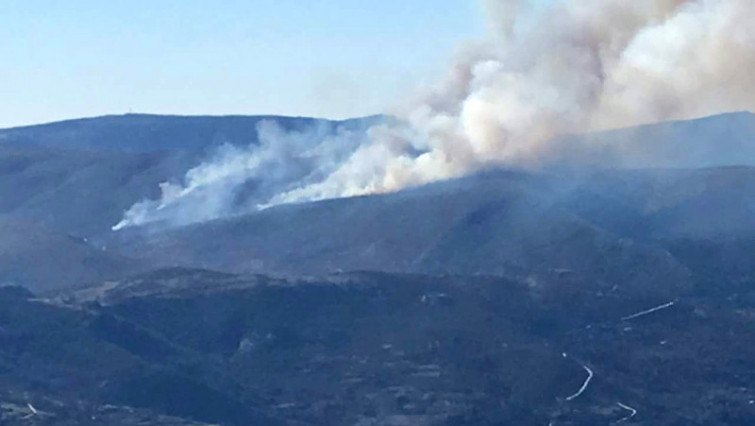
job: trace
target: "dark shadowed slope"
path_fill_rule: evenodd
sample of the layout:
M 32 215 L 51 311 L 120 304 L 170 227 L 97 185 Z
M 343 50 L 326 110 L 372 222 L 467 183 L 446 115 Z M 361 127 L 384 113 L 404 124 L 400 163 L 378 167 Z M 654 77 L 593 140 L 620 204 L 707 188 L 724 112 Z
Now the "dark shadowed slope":
M 550 286 L 534 285 L 532 281 L 485 277 L 447 277 L 372 273 L 342 274 L 322 278 L 281 280 L 262 276 L 237 276 L 190 269 L 170 269 L 57 295 L 48 300 L 30 300 L 14 291 L 0 294 L 0 379 L 8 390 L 28 391 L 27 401 L 38 404 L 37 392 L 62 398 L 133 406 L 157 412 L 225 424 L 275 424 L 271 417 L 293 426 L 413 425 L 438 426 L 525 425 L 597 426 L 614 424 L 630 414 L 618 402 L 638 410 L 635 424 L 671 425 L 746 426 L 755 415 L 754 392 L 753 287 L 734 288 L 721 297 L 676 289 L 673 282 L 661 283 L 640 295 L 625 291 L 599 291 L 564 274 Z M 633 315 L 659 306 L 666 306 L 646 315 Z M 586 368 L 594 375 L 580 393 L 588 375 Z
M 602 172 L 594 174 L 588 183 L 581 186 L 569 205 L 591 220 L 599 222 L 620 232 L 629 232 L 636 237 L 645 233 L 644 238 L 689 238 L 729 239 L 754 236 L 755 229 L 755 167 L 721 167 L 708 169 L 686 170 L 635 170 Z M 643 223 L 619 223 L 633 215 L 643 218 Z M 609 203 L 614 207 L 613 211 L 607 209 Z
M 153 331 L 118 316 L 86 308 L 76 309 L 58 307 L 33 300 L 32 295 L 15 288 L 0 288 L 0 386 L 4 392 L 12 392 L 24 402 L 14 404 L 37 420 L 34 424 L 92 424 L 161 425 L 160 415 L 171 415 L 221 423 L 273 425 L 279 424 L 259 413 L 254 399 L 249 396 L 235 395 L 232 390 L 233 379 L 230 375 L 216 376 L 214 362 L 210 359 L 199 360 L 195 352 L 174 344 Z M 6 413 L 7 396 L 0 392 L 0 424 L 24 424 L 13 420 L 13 411 Z M 186 421 L 163 419 L 164 424 L 190 424 Z M 88 411 L 90 416 L 83 423 L 75 419 Z M 27 404 L 33 404 L 38 416 L 30 415 Z M 121 406 L 137 407 L 147 411 L 138 412 Z M 117 405 L 103 410 L 103 405 Z M 99 419 L 93 417 L 104 410 Z M 112 415 L 112 422 L 106 421 Z
M 0 285 L 21 285 L 34 291 L 42 291 L 52 288 L 98 282 L 107 279 L 117 278 L 143 269 L 144 262 L 129 260 L 117 254 L 92 246 L 84 239 L 68 235 L 38 224 L 6 217 L 0 215 L 0 280 Z

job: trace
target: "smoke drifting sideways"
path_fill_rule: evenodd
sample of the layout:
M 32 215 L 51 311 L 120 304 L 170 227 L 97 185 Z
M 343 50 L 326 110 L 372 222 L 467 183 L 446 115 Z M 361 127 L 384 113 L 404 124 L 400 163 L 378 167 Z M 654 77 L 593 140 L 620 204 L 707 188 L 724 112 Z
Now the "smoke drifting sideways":
M 142 200 L 125 212 L 123 219 L 111 229 L 116 231 L 132 226 L 151 224 L 171 227 L 200 222 L 256 210 L 262 208 L 277 194 L 295 187 L 322 181 L 347 160 L 357 147 L 365 143 L 366 136 L 363 131 L 334 126 L 324 121 L 315 126 L 296 132 L 287 132 L 274 121 L 266 120 L 257 125 L 257 142 L 246 147 L 239 147 L 228 144 L 220 146 L 210 158 L 188 171 L 181 182 L 165 182 L 160 185 L 161 197 L 156 200 Z
M 114 230 L 162 219 L 179 225 L 221 217 L 235 211 L 232 194 L 251 179 L 280 184 L 256 207 L 392 191 L 410 186 L 461 176 L 494 165 L 536 168 L 556 164 L 567 155 L 573 162 L 575 149 L 590 152 L 590 146 L 563 145 L 564 136 L 669 120 L 699 117 L 728 111 L 755 110 L 755 25 L 755 2 L 748 0 L 555 0 L 544 8 L 526 0 L 486 0 L 484 4 L 490 26 L 488 38 L 464 46 L 445 81 L 397 108 L 397 121 L 372 127 L 363 141 L 344 143 L 342 134 L 317 146 L 331 147 L 322 154 L 311 153 L 298 141 L 302 134 L 277 134 L 259 149 L 239 150 L 229 149 L 188 173 L 183 186 L 164 184 L 162 200 L 141 202 L 131 208 Z M 622 154 L 601 145 L 599 152 L 615 163 Z M 295 171 L 302 157 L 314 173 L 289 172 L 288 160 Z M 270 167 L 278 172 L 268 176 L 261 172 Z M 588 156 L 593 164 L 600 161 L 594 153 Z

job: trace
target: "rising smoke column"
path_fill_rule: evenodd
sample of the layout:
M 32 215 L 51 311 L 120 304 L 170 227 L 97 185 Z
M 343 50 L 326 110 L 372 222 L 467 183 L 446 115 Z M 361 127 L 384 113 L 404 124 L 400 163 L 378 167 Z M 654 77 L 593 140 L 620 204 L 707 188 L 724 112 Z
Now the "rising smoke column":
M 469 173 L 493 162 L 533 167 L 558 161 L 557 136 L 667 120 L 696 117 L 725 111 L 754 109 L 755 97 L 755 27 L 750 22 L 755 16 L 755 2 L 749 0 L 579 0 L 555 2 L 549 9 L 536 11 L 526 1 L 490 0 L 485 3 L 490 18 L 491 34 L 489 40 L 469 48 L 454 66 L 450 78 L 403 113 L 415 138 L 405 138 L 406 129 L 386 128 L 373 129 L 371 143 L 354 153 L 353 157 L 325 181 L 276 196 L 276 202 L 291 202 L 386 191 Z M 410 154 L 422 149 L 420 156 Z
M 369 140 L 348 154 L 321 179 L 298 182 L 270 197 L 262 206 L 391 191 L 431 181 L 463 175 L 495 163 L 535 168 L 558 161 L 562 153 L 558 136 L 667 120 L 697 117 L 727 111 L 755 109 L 755 27 L 751 22 L 755 14 L 755 0 L 561 0 L 541 9 L 524 0 L 486 0 L 485 9 L 489 18 L 490 34 L 486 39 L 467 46 L 451 69 L 447 80 L 401 108 L 396 123 L 375 126 L 369 130 Z

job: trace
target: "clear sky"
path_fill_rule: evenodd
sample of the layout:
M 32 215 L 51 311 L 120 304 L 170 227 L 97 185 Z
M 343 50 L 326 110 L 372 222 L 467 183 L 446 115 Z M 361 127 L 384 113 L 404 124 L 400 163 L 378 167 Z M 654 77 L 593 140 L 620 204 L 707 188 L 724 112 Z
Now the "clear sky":
M 273 114 L 344 117 L 379 113 L 418 83 L 426 83 L 443 75 L 458 43 L 481 35 L 484 25 L 480 4 L 475 0 L 145 0 L 116 1 L 94 0 L 0 0 L 0 128 L 77 117 L 132 112 L 191 114 Z

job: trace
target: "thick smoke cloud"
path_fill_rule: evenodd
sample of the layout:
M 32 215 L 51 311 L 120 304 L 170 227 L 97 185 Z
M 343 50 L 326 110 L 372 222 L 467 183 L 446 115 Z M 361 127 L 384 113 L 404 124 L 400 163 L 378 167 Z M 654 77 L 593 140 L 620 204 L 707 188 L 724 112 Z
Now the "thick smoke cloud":
M 484 5 L 490 20 L 490 37 L 466 47 L 460 54 L 446 81 L 401 108 L 398 122 L 370 128 L 368 141 L 338 155 L 339 163 L 325 155 L 326 167 L 320 168 L 316 178 L 308 175 L 305 180 L 291 181 L 261 205 L 269 205 L 389 191 L 464 174 L 495 164 L 537 167 L 557 163 L 564 153 L 559 136 L 667 120 L 697 117 L 726 111 L 755 109 L 755 28 L 751 21 L 755 14 L 755 2 L 748 0 L 561 0 L 544 9 L 524 0 L 487 0 Z M 197 187 L 190 175 L 184 188 L 170 188 L 164 200 L 184 197 L 194 191 L 230 191 L 226 185 Z M 197 221 L 226 214 L 228 205 L 216 206 L 209 202 L 209 212 L 192 219 Z M 223 180 L 233 188 L 246 179 L 242 172 Z M 136 205 L 121 225 L 139 223 L 128 217 L 140 214 Z M 155 212 L 150 201 L 140 209 Z M 265 156 L 270 147 L 251 154 Z M 213 161 L 201 167 L 213 169 Z M 234 161 L 227 157 L 220 164 Z

